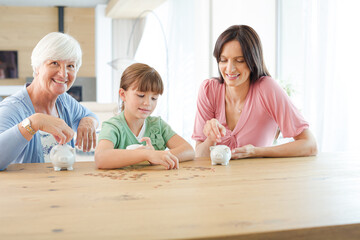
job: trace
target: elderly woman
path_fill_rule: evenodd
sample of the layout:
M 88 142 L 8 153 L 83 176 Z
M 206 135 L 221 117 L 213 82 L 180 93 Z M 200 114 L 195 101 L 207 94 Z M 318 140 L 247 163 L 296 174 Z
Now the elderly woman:
M 0 161 L 0 170 L 5 169 L 10 163 L 34 163 L 47 161 L 49 158 L 49 153 L 52 147 L 57 144 L 70 144 L 73 148 L 75 145 L 87 152 L 96 145 L 96 129 L 98 125 L 98 120 L 96 116 L 65 92 L 72 86 L 76 78 L 76 75 L 82 63 L 82 52 L 79 43 L 72 37 L 64 33 L 53 32 L 41 39 L 32 52 L 31 61 L 34 79 L 31 84 L 26 84 L 22 90 L 7 98 L 0 103 L 0 144 L 1 148 Z M 73 142 L 74 131 L 77 131 L 76 143 Z
M 264 62 L 262 48 L 259 36 L 251 27 L 244 25 L 236 25 L 230 27 L 221 34 L 217 40 L 213 54 L 217 61 L 220 77 L 203 81 L 198 95 L 196 119 L 192 138 L 196 141 L 196 156 L 209 156 L 209 147 L 217 144 L 228 145 L 232 150 L 232 159 L 255 157 L 284 157 L 313 155 L 317 153 L 316 141 L 309 129 L 309 125 L 281 88 L 270 76 Z M 279 127 L 284 137 L 294 138 L 292 142 L 276 146 L 272 146 L 278 128 Z

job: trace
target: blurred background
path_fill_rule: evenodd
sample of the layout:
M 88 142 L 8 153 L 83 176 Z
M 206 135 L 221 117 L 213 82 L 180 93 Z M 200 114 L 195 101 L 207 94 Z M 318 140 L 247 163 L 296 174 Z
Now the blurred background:
M 193 144 L 191 137 L 196 109 L 196 101 L 199 84 L 205 79 L 218 76 L 217 65 L 212 53 L 216 39 L 227 27 L 237 24 L 246 24 L 254 28 L 260 36 L 263 45 L 266 64 L 271 74 L 287 91 L 295 104 L 310 123 L 310 127 L 316 137 L 320 151 L 355 151 L 359 148 L 360 124 L 359 96 L 360 80 L 356 72 L 359 64 L 360 48 L 360 31 L 358 25 L 359 21 L 360 2 L 355 0 L 112 0 L 74 0 L 68 1 L 22 0 L 0 0 L 0 57 L 7 52 L 12 52 L 12 64 L 16 69 L 16 74 L 6 75 L 4 70 L 9 69 L 7 61 L 0 59 L 0 100 L 22 88 L 25 83 L 32 81 L 32 70 L 30 64 L 31 51 L 39 40 L 49 32 L 62 31 L 75 37 L 81 44 L 83 51 L 83 63 L 71 93 L 78 101 L 100 105 L 117 105 L 119 82 L 122 71 L 132 62 L 144 62 L 158 70 L 162 77 L 165 85 L 165 91 L 153 115 L 159 115 L 170 124 L 177 133 Z

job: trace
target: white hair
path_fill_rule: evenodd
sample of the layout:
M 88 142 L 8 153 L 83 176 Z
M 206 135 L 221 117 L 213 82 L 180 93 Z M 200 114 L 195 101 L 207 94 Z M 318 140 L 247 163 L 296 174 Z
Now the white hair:
M 71 36 L 67 34 L 58 32 L 53 32 L 48 34 L 40 40 L 32 51 L 31 62 L 34 78 L 36 74 L 36 69 L 47 60 L 69 60 L 75 62 L 75 68 L 77 73 L 82 63 L 82 51 L 79 42 Z

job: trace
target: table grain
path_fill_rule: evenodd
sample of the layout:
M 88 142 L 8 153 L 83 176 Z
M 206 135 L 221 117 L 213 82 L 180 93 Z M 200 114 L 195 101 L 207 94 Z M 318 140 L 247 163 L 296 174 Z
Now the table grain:
M 208 158 L 201 158 L 181 163 L 179 170 L 165 170 L 160 166 L 153 166 L 142 164 L 115 170 L 98 170 L 93 162 L 76 162 L 73 171 L 65 171 L 55 172 L 50 163 L 16 164 L 10 165 L 7 170 L 0 172 L 0 239 L 194 239 L 360 239 L 360 155 L 353 153 L 321 153 L 317 156 L 296 158 L 260 158 L 240 160 L 232 160 L 228 166 L 212 166 Z

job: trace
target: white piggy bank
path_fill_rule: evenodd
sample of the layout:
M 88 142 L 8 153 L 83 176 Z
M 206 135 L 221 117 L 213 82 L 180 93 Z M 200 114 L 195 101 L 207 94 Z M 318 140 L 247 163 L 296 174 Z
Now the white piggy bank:
M 69 144 L 65 144 L 63 145 L 57 145 L 52 148 L 50 152 L 50 159 L 53 165 L 55 171 L 59 171 L 63 168 L 65 168 L 68 170 L 73 170 L 73 165 L 75 161 L 75 149 L 68 145 Z
M 210 156 L 212 164 L 213 165 L 219 164 L 224 165 L 228 165 L 229 161 L 231 158 L 231 151 L 229 147 L 225 145 L 218 145 L 216 146 L 211 146 L 210 149 L 211 151 Z
M 142 144 L 131 144 L 133 145 L 129 145 L 125 148 L 128 150 L 132 150 L 136 149 L 140 147 L 144 147 L 143 146 Z

